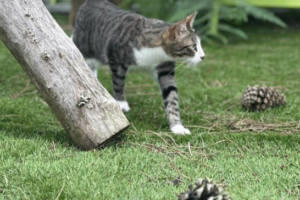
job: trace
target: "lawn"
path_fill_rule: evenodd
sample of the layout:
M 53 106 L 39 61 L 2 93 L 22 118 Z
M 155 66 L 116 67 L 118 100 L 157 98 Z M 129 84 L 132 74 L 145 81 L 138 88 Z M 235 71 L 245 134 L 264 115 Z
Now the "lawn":
M 300 67 L 300 45 L 299 29 L 291 28 L 286 30 L 261 26 L 255 27 L 249 26 L 245 28 L 250 38 L 245 41 L 236 41 L 226 45 L 204 46 L 207 57 L 197 68 L 178 65 L 176 73 L 183 123 L 193 132 L 190 136 L 177 136 L 170 133 L 158 86 L 149 74 L 141 71 L 133 71 L 129 73 L 126 84 L 127 99 L 131 107 L 131 111 L 125 114 L 131 123 L 130 128 L 112 143 L 103 149 L 88 151 L 79 151 L 69 138 L 20 66 L 2 43 L 0 45 L 0 199 L 159 199 L 174 199 L 199 177 L 209 177 L 222 186 L 235 199 L 257 200 L 300 199 L 300 140 L 299 136 L 300 120 Z M 246 111 L 241 108 L 240 98 L 247 85 L 255 84 L 273 86 L 286 95 L 287 99 L 286 105 L 259 113 Z M 99 81 L 111 92 L 113 92 L 109 69 L 105 68 L 99 71 Z M 181 180 L 178 185 L 172 184 L 175 179 Z

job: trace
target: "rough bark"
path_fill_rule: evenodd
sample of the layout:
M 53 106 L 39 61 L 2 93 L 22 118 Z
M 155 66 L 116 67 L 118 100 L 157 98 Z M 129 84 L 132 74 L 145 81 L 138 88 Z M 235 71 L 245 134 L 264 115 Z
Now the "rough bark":
M 92 74 L 79 51 L 51 16 L 43 4 L 41 0 L 0 0 L 0 37 L 39 90 L 45 100 L 51 108 L 61 124 L 72 139 L 81 149 L 89 149 L 96 148 L 104 144 L 114 136 L 125 130 L 129 125 L 129 123 L 117 104 L 111 96 Z

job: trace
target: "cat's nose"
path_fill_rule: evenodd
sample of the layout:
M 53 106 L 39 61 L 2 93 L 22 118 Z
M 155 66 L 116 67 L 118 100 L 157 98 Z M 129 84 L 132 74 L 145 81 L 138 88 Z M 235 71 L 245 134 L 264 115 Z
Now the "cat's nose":
M 202 59 L 200 60 L 204 60 L 205 56 L 199 57 Z

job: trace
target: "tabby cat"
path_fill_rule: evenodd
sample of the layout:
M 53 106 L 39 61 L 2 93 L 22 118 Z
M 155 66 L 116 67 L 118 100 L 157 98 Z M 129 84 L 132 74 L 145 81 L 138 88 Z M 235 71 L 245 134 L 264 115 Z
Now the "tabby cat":
M 192 26 L 196 13 L 189 15 L 178 23 L 170 24 L 160 20 L 154 19 L 148 19 L 140 15 L 136 14 L 120 9 L 113 4 L 105 0 L 86 0 L 79 10 L 75 23 L 75 27 L 73 35 L 73 41 L 86 59 L 92 58 L 100 61 L 100 63 L 109 65 L 112 73 L 114 97 L 123 111 L 129 111 L 130 108 L 126 100 L 124 88 L 125 84 L 125 76 L 130 66 L 147 67 L 155 70 L 162 94 L 164 104 L 168 118 L 171 131 L 176 134 L 190 134 L 189 130 L 183 126 L 180 119 L 177 89 L 174 77 L 175 71 L 175 61 L 179 60 L 190 63 L 197 63 L 203 60 L 205 55 L 200 44 L 200 38 L 195 34 Z M 97 76 L 97 68 L 93 65 L 89 65 L 96 76 Z

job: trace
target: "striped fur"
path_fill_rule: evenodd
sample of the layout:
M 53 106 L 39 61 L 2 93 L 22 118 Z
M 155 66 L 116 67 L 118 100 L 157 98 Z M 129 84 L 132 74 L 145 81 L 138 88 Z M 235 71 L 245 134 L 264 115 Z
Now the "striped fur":
M 193 63 L 197 63 L 204 59 L 204 53 L 200 43 L 200 39 L 193 31 L 192 24 L 196 14 L 192 14 L 179 22 L 174 24 L 169 24 L 163 21 L 155 19 L 148 19 L 140 15 L 131 13 L 120 9 L 114 5 L 105 0 L 86 0 L 78 12 L 73 35 L 73 41 L 84 56 L 88 59 L 87 62 L 97 77 L 97 67 L 93 59 L 99 60 L 102 64 L 109 64 L 112 74 L 114 97 L 124 111 L 129 111 L 129 107 L 125 96 L 125 79 L 129 66 L 148 67 L 157 71 L 157 79 L 161 89 L 164 104 L 169 121 L 171 131 L 176 134 L 190 134 L 190 131 L 183 126 L 180 119 L 177 89 L 174 77 L 175 73 L 175 60 L 181 60 Z

